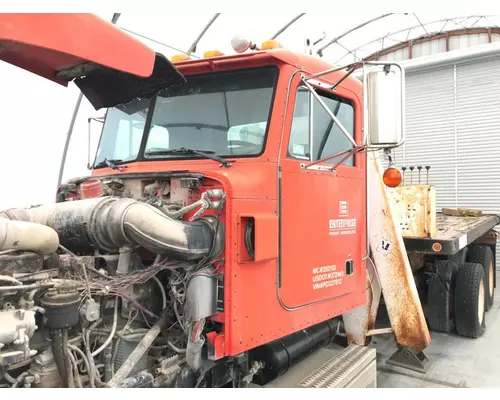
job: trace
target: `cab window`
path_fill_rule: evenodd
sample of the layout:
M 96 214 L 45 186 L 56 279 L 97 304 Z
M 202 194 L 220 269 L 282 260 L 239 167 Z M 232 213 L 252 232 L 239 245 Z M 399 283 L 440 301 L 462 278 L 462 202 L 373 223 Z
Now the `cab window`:
M 297 92 L 288 150 L 288 156 L 292 158 L 303 159 L 314 162 L 336 154 L 350 150 L 354 147 L 350 140 L 346 137 L 337 124 L 307 88 L 300 86 Z M 336 117 L 351 137 L 354 137 L 354 108 L 352 103 L 346 99 L 318 91 L 317 93 L 328 108 Z M 354 157 L 350 157 L 342 163 L 346 166 L 354 166 Z M 341 160 L 336 157 L 324 162 L 331 164 L 336 164 Z M 312 128 L 312 135 L 309 134 Z

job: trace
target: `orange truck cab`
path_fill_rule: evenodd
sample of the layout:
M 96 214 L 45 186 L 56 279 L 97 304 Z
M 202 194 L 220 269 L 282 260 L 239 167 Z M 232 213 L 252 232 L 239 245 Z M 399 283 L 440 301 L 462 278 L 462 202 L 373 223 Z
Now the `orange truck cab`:
M 217 357 L 236 355 L 273 340 L 340 315 L 364 304 L 366 284 L 364 258 L 366 249 L 365 216 L 365 154 L 352 154 L 339 166 L 336 158 L 306 169 L 305 164 L 354 148 L 302 82 L 302 70 L 314 74 L 332 66 L 313 58 L 283 50 L 276 50 L 182 62 L 175 65 L 187 80 L 186 84 L 159 94 L 155 99 L 108 110 L 92 172 L 93 176 L 123 179 L 154 174 L 156 180 L 167 179 L 171 191 L 177 178 L 182 189 L 182 177 L 200 176 L 199 186 L 190 189 L 196 201 L 207 189 L 220 188 L 227 194 L 223 219 L 226 230 L 224 277 L 224 308 L 216 318 L 223 326 Z M 339 72 L 322 79 L 323 85 L 312 87 L 347 129 L 356 145 L 362 145 L 362 84 L 354 79 L 345 80 L 334 92 L 328 88 L 343 75 Z M 184 148 L 209 152 L 206 156 L 181 150 Z M 313 124 L 313 137 L 309 136 L 309 124 Z M 122 171 L 110 169 L 105 160 Z M 209 156 L 217 156 L 221 160 L 211 160 Z
M 107 110 L 95 160 L 90 163 L 93 177 L 74 180 L 60 189 L 59 202 L 109 194 L 132 197 L 173 211 L 207 199 L 207 206 L 185 212 L 183 220 L 192 222 L 205 215 L 219 215 L 224 233 L 224 250 L 215 262 L 218 276 L 216 313 L 207 317 L 212 325 L 207 335 L 208 359 L 215 360 L 234 358 L 254 349 L 254 360 L 266 359 L 261 381 L 265 383 L 284 369 L 266 358 L 278 340 L 308 329 L 318 337 L 290 358 L 296 358 L 336 335 L 338 317 L 366 304 L 367 211 L 366 150 L 368 141 L 364 132 L 363 84 L 344 70 L 317 58 L 276 48 L 263 51 L 249 51 L 227 56 L 215 51 L 206 53 L 203 59 L 190 59 L 186 56 L 173 57 L 175 68 L 186 78 L 186 83 L 172 86 L 150 99 L 139 99 Z M 400 145 L 402 130 L 396 126 L 395 130 L 376 143 L 380 148 Z M 224 192 L 223 207 L 211 207 L 210 193 Z M 397 103 L 400 94 L 392 92 Z

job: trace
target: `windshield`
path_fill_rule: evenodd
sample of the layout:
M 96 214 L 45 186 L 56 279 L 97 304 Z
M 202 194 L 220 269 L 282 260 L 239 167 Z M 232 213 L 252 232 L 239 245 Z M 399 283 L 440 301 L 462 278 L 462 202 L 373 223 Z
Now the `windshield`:
M 150 100 L 146 101 L 136 101 L 123 106 L 108 109 L 94 165 L 95 166 L 103 163 L 105 159 L 121 162 L 133 161 L 138 157 L 146 120 L 149 109 Z
M 187 83 L 180 87 L 169 89 L 156 97 L 153 108 L 149 101 L 131 103 L 120 108 L 109 108 L 94 166 L 102 163 L 105 159 L 120 162 L 132 161 L 138 159 L 199 158 L 196 154 L 183 154 L 167 151 L 184 148 L 210 152 L 223 157 L 239 157 L 257 156 L 263 153 L 278 71 L 273 67 L 239 71 L 207 74 L 187 77 Z M 146 122 L 149 112 L 152 112 L 150 128 L 145 136 Z

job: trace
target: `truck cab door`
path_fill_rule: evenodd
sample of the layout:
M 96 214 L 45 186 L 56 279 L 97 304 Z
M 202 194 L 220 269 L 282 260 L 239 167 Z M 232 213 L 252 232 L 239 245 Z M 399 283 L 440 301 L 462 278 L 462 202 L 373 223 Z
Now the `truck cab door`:
M 339 165 L 345 155 L 307 167 L 307 165 L 339 153 L 351 150 L 355 147 L 324 108 L 325 104 L 349 134 L 360 144 L 362 135 L 361 104 L 355 93 L 339 87 L 336 92 L 312 86 L 322 101 L 322 105 L 304 84 L 300 84 L 290 91 L 291 98 L 284 127 L 289 126 L 289 135 L 284 135 L 279 163 L 280 175 L 279 209 L 280 213 L 280 260 L 278 268 L 278 292 L 282 306 L 288 309 L 294 309 L 331 299 L 340 299 L 332 304 L 332 312 L 343 313 L 342 297 L 349 293 L 358 291 L 362 302 L 365 296 L 365 271 L 363 259 L 366 250 L 365 213 L 365 154 L 351 154 Z

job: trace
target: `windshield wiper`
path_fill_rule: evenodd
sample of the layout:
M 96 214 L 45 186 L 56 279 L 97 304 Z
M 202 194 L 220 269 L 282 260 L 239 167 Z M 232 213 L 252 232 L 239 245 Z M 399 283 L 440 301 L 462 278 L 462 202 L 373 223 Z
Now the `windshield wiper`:
M 221 163 L 221 167 L 223 166 L 227 168 L 231 167 L 232 163 L 221 157 L 216 155 L 214 151 L 210 151 L 206 150 L 202 151 L 200 150 L 190 149 L 182 147 L 178 149 L 152 149 L 144 153 L 148 156 L 155 155 L 167 155 L 171 154 L 176 155 L 196 155 L 211 159 L 217 161 Z
M 115 164 L 124 161 L 120 159 L 111 159 L 113 160 L 104 159 L 103 161 L 95 165 L 94 168 L 95 169 L 103 168 L 108 167 L 114 170 L 118 170 L 122 172 L 126 166 L 119 166 Z

